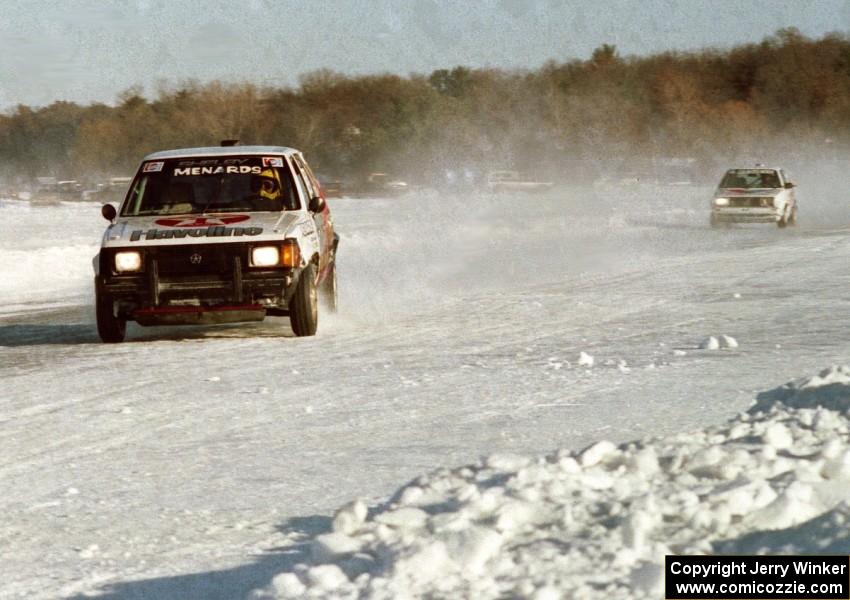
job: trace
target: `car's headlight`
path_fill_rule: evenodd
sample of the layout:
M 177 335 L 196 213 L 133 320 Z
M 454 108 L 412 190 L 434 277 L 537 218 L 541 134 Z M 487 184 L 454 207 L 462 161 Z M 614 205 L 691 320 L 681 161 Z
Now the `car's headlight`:
M 729 199 L 727 198 L 715 198 L 714 201 L 714 205 L 717 206 L 728 206 L 729 204 Z
M 253 248 L 251 254 L 251 265 L 257 267 L 266 267 L 277 266 L 280 261 L 280 252 L 278 246 L 259 246 Z
M 137 251 L 123 251 L 116 253 L 114 259 L 115 269 L 117 273 L 136 272 L 141 271 L 142 265 L 141 253 Z

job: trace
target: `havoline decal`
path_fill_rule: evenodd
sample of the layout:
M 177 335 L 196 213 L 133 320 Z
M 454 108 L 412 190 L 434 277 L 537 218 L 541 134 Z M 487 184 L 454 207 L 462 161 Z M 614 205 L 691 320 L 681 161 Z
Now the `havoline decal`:
M 204 237 L 256 236 L 262 234 L 264 228 L 258 227 L 228 227 L 220 225 L 212 225 L 208 227 L 203 227 L 162 230 L 164 229 L 135 230 L 131 232 L 129 241 L 133 242 L 141 240 L 180 239 L 191 237 L 195 238 Z

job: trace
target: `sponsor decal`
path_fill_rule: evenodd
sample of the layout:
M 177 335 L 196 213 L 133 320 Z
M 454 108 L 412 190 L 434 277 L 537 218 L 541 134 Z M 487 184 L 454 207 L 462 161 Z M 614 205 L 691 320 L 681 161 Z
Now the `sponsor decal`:
M 149 162 L 144 165 L 142 170 L 144 173 L 155 172 L 161 172 L 164 166 L 164 161 L 157 161 L 155 162 Z
M 260 166 L 232 165 L 223 166 L 219 165 L 217 166 L 198 166 L 176 167 L 173 171 L 173 176 L 191 176 L 208 175 L 231 174 L 260 174 L 262 170 Z
M 168 218 L 156 219 L 155 224 L 168 227 L 201 227 L 229 225 L 245 221 L 249 219 L 250 215 L 229 215 L 225 216 L 209 217 L 201 216 L 195 217 L 195 216 L 175 218 Z
M 167 239 L 183 239 L 187 237 L 197 238 L 202 237 L 225 237 L 254 236 L 262 234 L 264 228 L 258 227 L 228 227 L 220 225 L 215 226 L 162 230 L 161 229 L 135 230 L 130 234 L 130 242 Z
M 181 159 L 177 162 L 177 166 L 184 167 L 195 167 L 225 165 L 225 166 L 244 165 L 255 160 L 253 157 L 247 157 L 245 158 L 223 158 L 225 159 L 213 158 L 187 159 Z
M 283 167 L 283 159 L 280 157 L 262 157 L 262 167 Z

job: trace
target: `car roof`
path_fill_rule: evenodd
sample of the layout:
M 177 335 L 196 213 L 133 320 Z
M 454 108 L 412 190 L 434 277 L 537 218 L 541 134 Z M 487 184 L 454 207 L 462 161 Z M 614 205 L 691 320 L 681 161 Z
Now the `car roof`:
M 160 151 L 149 154 L 143 158 L 143 161 L 159 159 L 166 159 L 186 157 L 237 155 L 292 155 L 300 152 L 293 148 L 278 146 L 238 146 L 221 146 L 188 148 Z
M 750 170 L 754 171 L 761 170 L 769 170 L 778 171 L 782 170 L 781 168 L 764 165 L 756 165 L 758 166 L 734 167 L 729 169 L 726 171 L 745 171 Z

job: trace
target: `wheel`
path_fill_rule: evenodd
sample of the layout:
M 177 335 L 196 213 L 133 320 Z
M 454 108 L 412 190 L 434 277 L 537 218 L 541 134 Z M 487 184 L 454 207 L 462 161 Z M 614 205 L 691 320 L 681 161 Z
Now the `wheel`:
M 294 294 L 289 303 L 290 320 L 291 326 L 296 336 L 310 336 L 315 335 L 317 329 L 318 315 L 318 296 L 316 282 L 316 273 L 314 265 L 310 264 L 302 271 Z
M 714 229 L 716 229 L 720 227 L 720 223 L 714 214 L 712 213 L 710 216 L 710 227 Z
M 794 227 L 797 223 L 797 208 L 798 207 L 794 206 L 790 215 L 788 219 L 788 224 Z
M 126 320 L 115 316 L 113 303 L 111 297 L 100 293 L 96 291 L 96 317 L 98 334 L 102 341 L 106 343 L 119 343 L 124 341 L 126 334 Z
M 777 223 L 777 226 L 781 229 L 786 228 L 788 224 L 788 217 L 787 215 L 783 215 Z
M 323 303 L 329 312 L 333 313 L 337 312 L 339 303 L 338 298 L 338 288 L 336 267 L 335 263 L 331 263 L 330 267 L 330 271 L 327 276 L 321 287 L 321 294 L 323 301 Z

